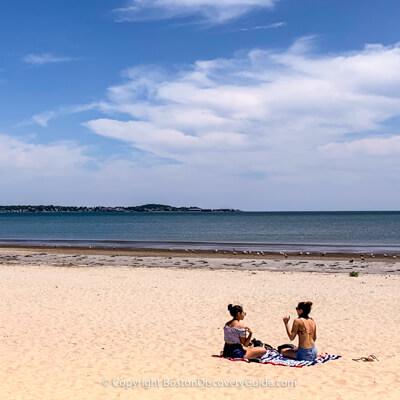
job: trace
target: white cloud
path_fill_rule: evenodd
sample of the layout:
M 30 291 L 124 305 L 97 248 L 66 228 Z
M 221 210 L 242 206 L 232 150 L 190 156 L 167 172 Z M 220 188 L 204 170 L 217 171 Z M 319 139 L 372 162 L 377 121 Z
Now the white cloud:
M 246 143 L 246 136 L 235 132 L 208 132 L 200 137 L 185 134 L 176 129 L 170 128 L 161 128 L 154 124 L 149 122 L 139 121 L 117 121 L 109 119 L 97 119 L 84 124 L 96 133 L 100 135 L 130 143 L 142 150 L 154 153 L 161 157 L 172 157 L 179 161 L 186 161 L 193 156 L 194 148 L 198 152 L 203 152 L 207 151 L 211 152 L 220 151 L 222 147 L 227 151 L 235 151 L 242 150 Z
M 24 57 L 23 60 L 26 63 L 34 65 L 42 65 L 50 63 L 56 63 L 73 61 L 74 59 L 70 57 L 62 57 L 53 55 L 49 53 L 43 53 L 41 54 L 29 54 Z
M 127 7 L 121 8 L 114 10 L 117 16 L 116 20 L 120 22 L 129 21 L 176 18 L 196 15 L 200 15 L 204 20 L 214 23 L 222 23 L 238 17 L 252 10 L 262 8 L 271 8 L 280 0 L 184 0 L 129 0 Z

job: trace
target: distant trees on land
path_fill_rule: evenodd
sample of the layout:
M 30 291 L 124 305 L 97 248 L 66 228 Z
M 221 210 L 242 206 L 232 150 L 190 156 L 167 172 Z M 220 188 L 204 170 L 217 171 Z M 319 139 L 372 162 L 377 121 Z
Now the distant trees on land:
M 157 204 L 146 204 L 141 206 L 119 207 L 114 207 L 96 206 L 92 207 L 80 206 L 65 206 L 43 205 L 18 205 L 0 206 L 0 213 L 35 213 L 42 212 L 40 213 L 69 212 L 87 213 L 108 212 L 120 212 L 124 213 L 139 212 L 238 212 L 241 210 L 231 209 L 204 209 L 197 207 L 175 207 L 167 205 Z

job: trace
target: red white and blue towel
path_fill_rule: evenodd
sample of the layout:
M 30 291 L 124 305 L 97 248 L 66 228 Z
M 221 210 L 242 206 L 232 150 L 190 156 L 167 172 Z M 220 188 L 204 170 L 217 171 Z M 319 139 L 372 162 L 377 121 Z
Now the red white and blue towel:
M 326 353 L 320 356 L 314 361 L 300 361 L 291 359 L 284 357 L 275 350 L 267 350 L 267 352 L 259 359 L 259 363 L 263 364 L 267 364 L 283 366 L 295 367 L 299 368 L 324 363 L 331 360 L 336 360 L 340 358 L 340 355 L 331 355 Z M 240 361 L 251 362 L 247 359 L 241 358 L 237 359 L 227 358 L 226 359 L 233 361 Z M 215 357 L 226 358 L 221 356 L 217 356 Z

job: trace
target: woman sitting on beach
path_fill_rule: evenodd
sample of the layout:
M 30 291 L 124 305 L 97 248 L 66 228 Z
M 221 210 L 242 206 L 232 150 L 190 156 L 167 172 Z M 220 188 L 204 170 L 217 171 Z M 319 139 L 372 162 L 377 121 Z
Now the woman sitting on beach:
M 292 329 L 290 330 L 288 322 L 289 322 L 290 316 L 284 317 L 283 319 L 289 339 L 294 340 L 297 334 L 299 337 L 299 343 L 298 348 L 282 350 L 282 355 L 286 357 L 298 360 L 314 361 L 317 357 L 317 350 L 314 342 L 316 341 L 316 325 L 313 319 L 308 316 L 311 310 L 312 302 L 308 301 L 306 302 L 300 302 L 296 308 L 298 318 L 293 321 Z
M 222 356 L 232 358 L 242 358 L 251 359 L 260 357 L 265 354 L 266 351 L 264 347 L 256 347 L 248 348 L 252 336 L 252 332 L 250 328 L 243 325 L 240 321 L 242 321 L 246 314 L 241 306 L 229 304 L 228 309 L 233 319 L 227 322 L 224 327 L 224 337 L 225 343 Z M 247 338 L 246 336 L 246 332 L 248 332 Z

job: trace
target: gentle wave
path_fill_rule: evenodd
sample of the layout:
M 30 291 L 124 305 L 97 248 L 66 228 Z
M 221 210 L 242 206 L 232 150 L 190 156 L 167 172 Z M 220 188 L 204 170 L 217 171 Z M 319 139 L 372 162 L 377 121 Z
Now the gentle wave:
M 180 250 L 184 249 L 193 250 L 197 250 L 241 251 L 290 252 L 306 252 L 315 253 L 319 252 L 332 253 L 371 253 L 380 254 L 385 253 L 392 254 L 396 254 L 400 253 L 400 246 L 373 245 L 319 244 L 291 243 L 258 243 L 196 242 L 174 242 L 152 241 L 133 241 L 91 240 L 38 240 L 0 239 L 0 246 L 43 247 L 73 247 L 92 248 L 139 249 L 165 249 Z

